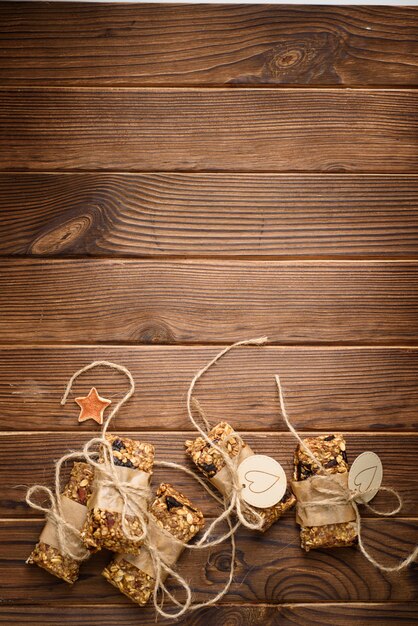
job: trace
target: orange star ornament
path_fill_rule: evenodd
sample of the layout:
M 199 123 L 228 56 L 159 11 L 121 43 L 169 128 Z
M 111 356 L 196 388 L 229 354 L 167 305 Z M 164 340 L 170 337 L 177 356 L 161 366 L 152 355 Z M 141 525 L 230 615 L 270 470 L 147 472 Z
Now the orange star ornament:
M 111 401 L 101 397 L 98 393 L 95 387 L 93 387 L 87 396 L 75 398 L 75 402 L 81 407 L 81 410 L 78 419 L 79 422 L 83 422 L 91 418 L 99 424 L 103 424 L 103 417 L 104 411 L 111 403 Z

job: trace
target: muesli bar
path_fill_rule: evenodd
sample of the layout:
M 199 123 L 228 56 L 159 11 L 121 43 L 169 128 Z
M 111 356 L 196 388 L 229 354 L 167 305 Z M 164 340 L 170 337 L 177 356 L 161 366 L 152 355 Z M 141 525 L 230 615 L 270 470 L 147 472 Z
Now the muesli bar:
M 198 468 L 215 486 L 223 495 L 227 495 L 228 487 L 227 476 L 225 481 L 220 473 L 225 466 L 225 462 L 221 454 L 206 441 L 201 436 L 193 440 L 186 441 L 186 452 Z M 240 454 L 243 459 L 254 454 L 250 447 L 246 444 L 241 442 L 240 438 L 236 436 L 232 427 L 227 422 L 220 422 L 207 434 L 211 441 L 225 450 L 232 459 Z M 261 530 L 263 533 L 288 510 L 294 506 L 296 500 L 292 492 L 288 488 L 281 500 L 275 505 L 268 508 L 251 507 L 264 518 Z M 250 522 L 256 521 L 248 508 L 246 516 Z
M 315 548 L 329 548 L 350 546 L 357 542 L 357 524 L 353 521 L 339 523 L 311 526 L 301 526 L 300 536 L 301 540 L 301 547 L 308 551 Z M 348 462 L 344 437 L 340 434 L 330 434 L 321 436 L 307 438 L 303 440 L 305 444 L 324 467 L 329 474 L 348 474 Z M 303 447 L 299 444 L 295 451 L 294 464 L 294 478 L 297 482 L 306 480 L 318 473 L 319 466 L 313 462 Z
M 59 544 L 52 522 L 47 522 L 38 542 L 27 561 L 28 564 L 36 564 L 56 576 L 69 583 L 74 583 L 78 578 L 79 574 L 80 562 L 62 552 L 59 548 Z M 87 502 L 92 492 L 92 486 L 94 475 L 94 467 L 82 462 L 75 462 L 72 468 L 69 480 L 61 494 L 64 517 L 77 527 L 76 519 L 72 515 L 78 516 L 80 529 L 87 514 Z M 80 548 L 83 549 L 83 543 L 80 538 Z M 56 545 L 50 546 L 49 540 Z M 70 500 L 73 504 L 69 504 L 66 499 Z
M 189 499 L 175 489 L 171 484 L 161 484 L 156 494 L 156 498 L 149 508 L 149 512 L 155 522 L 154 530 L 151 534 L 154 544 L 158 546 L 160 553 L 171 566 L 176 562 L 184 548 L 176 542 L 170 540 L 166 534 L 159 533 L 159 527 L 184 543 L 189 542 L 204 525 L 204 518 L 202 512 L 193 506 Z M 136 557 L 128 555 L 118 555 L 102 572 L 105 578 L 133 601 L 142 606 L 147 603 L 154 590 L 155 584 L 155 571 L 147 549 L 144 545 Z M 164 571 L 161 578 L 165 578 Z
M 125 521 L 129 534 L 134 538 L 138 535 L 138 540 L 128 537 L 124 530 L 122 523 L 122 500 L 118 492 L 110 486 L 103 483 L 100 471 L 96 470 L 96 476 L 93 487 L 93 494 L 89 504 L 89 508 L 86 521 L 82 531 L 82 539 L 88 547 L 97 549 L 106 548 L 112 551 L 137 554 L 141 544 L 141 538 L 143 531 L 139 518 L 134 515 L 125 515 Z M 154 445 L 111 434 L 107 434 L 106 439 L 111 443 L 113 460 L 121 480 L 146 487 L 150 482 L 154 460 Z M 99 462 L 104 464 L 104 453 L 102 448 L 99 455 Z M 144 503 L 145 509 L 148 504 Z

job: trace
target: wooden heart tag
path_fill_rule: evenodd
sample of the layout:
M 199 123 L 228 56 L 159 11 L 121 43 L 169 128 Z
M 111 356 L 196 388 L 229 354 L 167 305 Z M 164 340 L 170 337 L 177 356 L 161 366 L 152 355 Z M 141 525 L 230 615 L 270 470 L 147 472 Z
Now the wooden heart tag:
M 357 491 L 358 495 L 354 499 L 358 502 L 368 502 L 375 496 L 381 485 L 383 476 L 383 470 L 380 458 L 374 453 L 370 451 L 366 451 L 357 457 L 350 468 L 348 479 L 348 486 L 353 491 Z
M 275 505 L 281 500 L 286 490 L 287 480 L 282 466 L 274 459 L 265 455 L 251 455 L 241 462 L 238 468 L 238 473 L 239 479 L 242 485 L 242 498 L 250 505 L 260 508 L 267 508 Z

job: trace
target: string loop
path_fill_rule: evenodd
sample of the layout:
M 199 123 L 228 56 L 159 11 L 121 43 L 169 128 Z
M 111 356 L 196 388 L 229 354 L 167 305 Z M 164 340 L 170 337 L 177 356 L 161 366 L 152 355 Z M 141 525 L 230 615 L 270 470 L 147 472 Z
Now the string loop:
M 204 374 L 232 349 L 244 346 L 261 346 L 267 342 L 267 336 L 237 342 L 220 351 L 206 366 L 197 372 L 190 384 L 187 395 L 187 410 L 189 419 L 191 423 L 206 443 L 219 453 L 228 472 L 228 478 L 231 488 L 225 498 L 225 512 L 214 520 L 206 534 L 211 533 L 218 523 L 233 513 L 235 514 L 242 525 L 251 530 L 261 530 L 263 525 L 263 518 L 256 510 L 242 499 L 242 485 L 238 476 L 238 471 L 239 460 L 238 456 L 232 458 L 224 448 L 213 441 L 208 435 L 211 426 L 204 413 L 200 404 L 193 394 L 196 383 L 202 378 Z M 204 430 L 195 419 L 193 414 L 193 410 L 197 411 L 204 425 Z M 243 442 L 240 436 L 235 432 L 229 436 L 237 440 L 243 447 Z M 249 514 L 250 518 L 246 517 L 245 513 Z M 227 443 L 228 437 L 223 443 Z
M 406 558 L 402 560 L 395 566 L 388 566 L 376 560 L 365 547 L 362 536 L 362 523 L 357 500 L 356 499 L 359 495 L 363 495 L 368 492 L 360 492 L 356 490 L 351 490 L 332 479 L 332 474 L 327 473 L 326 469 L 315 455 L 302 439 L 290 421 L 285 404 L 283 389 L 281 383 L 280 378 L 277 374 L 275 378 L 278 391 L 280 407 L 283 418 L 289 430 L 294 436 L 306 453 L 319 468 L 318 473 L 330 477 L 328 485 L 316 488 L 325 496 L 322 501 L 298 503 L 298 505 L 307 508 L 313 508 L 313 506 L 320 506 L 327 508 L 336 504 L 351 504 L 355 512 L 357 529 L 358 543 L 361 552 L 365 558 L 377 568 L 382 571 L 389 572 L 398 572 L 410 565 L 418 556 L 418 544 L 414 549 Z M 361 503 L 371 511 L 380 516 L 388 517 L 394 515 L 400 511 L 402 507 L 402 499 L 398 492 L 392 488 L 386 487 L 380 487 L 378 492 L 385 492 L 392 493 L 398 501 L 398 505 L 390 511 L 381 511 L 366 502 Z

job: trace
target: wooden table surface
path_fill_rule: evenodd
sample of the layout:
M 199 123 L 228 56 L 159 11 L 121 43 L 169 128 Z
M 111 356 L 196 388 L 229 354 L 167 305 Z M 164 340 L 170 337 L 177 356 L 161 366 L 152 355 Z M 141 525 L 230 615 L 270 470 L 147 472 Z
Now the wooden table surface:
M 184 462 L 183 443 L 190 433 L 184 398 L 191 377 L 223 346 L 237 340 L 268 334 L 269 346 L 233 352 L 200 383 L 196 393 L 212 422 L 226 417 L 257 451 L 277 456 L 290 473 L 294 442 L 280 418 L 272 374 L 280 371 L 295 427 L 306 433 L 344 431 L 350 459 L 370 448 L 384 461 L 384 484 L 396 487 L 404 498 L 403 513 L 392 520 L 363 513 L 364 537 L 374 554 L 394 565 L 418 540 L 418 14 L 417 8 L 236 5 L 118 5 L 0 2 L 0 100 L 0 255 L 0 412 L 2 447 L 0 470 L 1 623 L 103 626 L 154 624 L 154 610 L 138 608 L 103 580 L 99 573 L 108 555 L 98 554 L 84 566 L 80 580 L 73 588 L 24 562 L 40 532 L 43 520 L 24 503 L 25 485 L 52 481 L 53 461 L 98 431 L 92 421 L 78 425 L 76 404 L 58 405 L 66 383 L 73 371 L 96 359 L 108 359 L 131 368 L 138 391 L 116 420 L 114 428 L 155 443 L 158 457 Z M 198 626 L 293 625 L 325 626 L 402 625 L 417 624 L 417 577 L 413 566 L 399 574 L 380 573 L 355 548 L 303 553 L 299 546 L 293 511 L 262 536 L 240 530 L 234 583 L 218 607 L 191 614 L 178 623 Z M 198 600 L 211 599 L 226 578 L 230 548 L 223 544 L 209 553 L 183 555 L 179 568 L 193 583 Z M 72 398 L 96 384 L 104 397 L 121 398 L 126 382 L 116 373 L 99 369 L 77 381 Z M 153 483 L 169 478 L 202 507 L 209 518 L 217 512 L 190 479 L 158 470 Z

